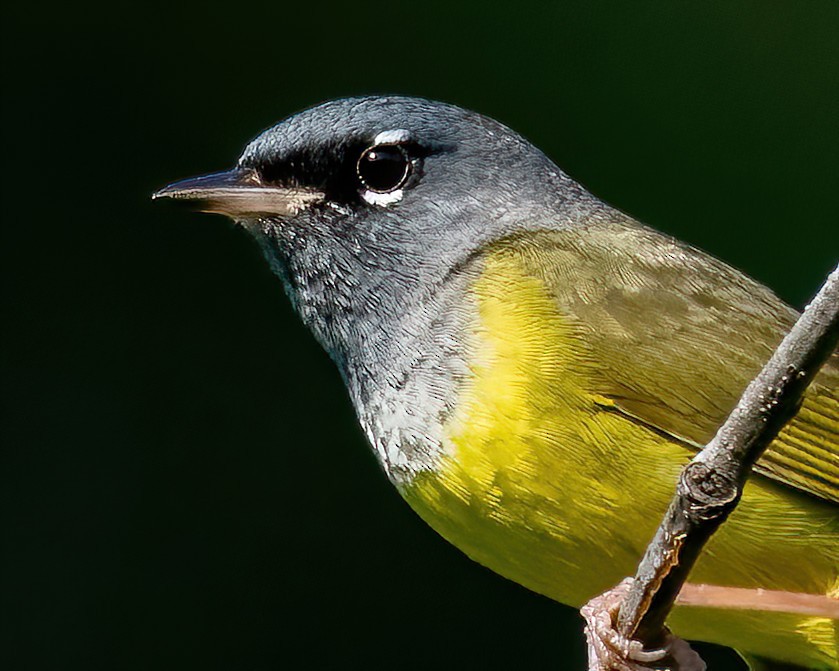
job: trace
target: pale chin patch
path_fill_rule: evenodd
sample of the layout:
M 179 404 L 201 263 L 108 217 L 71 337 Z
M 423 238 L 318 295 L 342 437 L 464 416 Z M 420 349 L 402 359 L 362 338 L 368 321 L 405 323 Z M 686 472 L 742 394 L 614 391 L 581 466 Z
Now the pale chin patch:
M 364 200 L 370 204 L 385 207 L 400 201 L 403 196 L 403 189 L 398 189 L 394 191 L 385 193 L 381 193 L 368 190 L 363 191 L 361 195 Z

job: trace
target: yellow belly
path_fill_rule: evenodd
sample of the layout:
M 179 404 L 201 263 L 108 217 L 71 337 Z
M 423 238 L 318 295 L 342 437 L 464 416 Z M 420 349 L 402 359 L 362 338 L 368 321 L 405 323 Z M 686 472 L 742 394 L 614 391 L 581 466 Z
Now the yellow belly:
M 669 501 L 680 469 L 692 455 L 687 447 L 614 411 L 613 402 L 591 390 L 591 355 L 573 327 L 561 314 L 538 280 L 524 274 L 513 258 L 490 258 L 474 289 L 479 316 L 472 335 L 471 381 L 461 394 L 456 412 L 446 426 L 447 454 L 436 471 L 424 473 L 402 490 L 409 503 L 439 533 L 481 564 L 539 593 L 576 607 L 633 572 Z M 839 560 L 839 526 L 834 508 L 763 478 L 753 478 L 738 509 L 712 541 L 691 576 L 691 581 L 825 594 L 835 588 Z M 828 619 L 680 608 L 674 612 L 670 625 L 682 636 L 721 643 L 756 654 L 827 668 L 836 668 L 835 622 Z

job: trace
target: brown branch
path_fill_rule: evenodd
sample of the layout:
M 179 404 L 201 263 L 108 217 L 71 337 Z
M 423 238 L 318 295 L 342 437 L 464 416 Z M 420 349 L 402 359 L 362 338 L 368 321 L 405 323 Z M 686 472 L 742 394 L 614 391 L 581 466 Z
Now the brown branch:
M 835 348 L 839 337 L 839 267 L 837 267 L 780 345 L 764 368 L 748 387 L 735 408 L 712 440 L 683 470 L 674 498 L 655 536 L 651 542 L 623 601 L 617 619 L 617 630 L 622 635 L 639 641 L 647 648 L 659 647 L 665 640 L 664 623 L 691 569 L 708 539 L 736 507 L 752 466 L 786 423 L 798 411 L 805 390 Z

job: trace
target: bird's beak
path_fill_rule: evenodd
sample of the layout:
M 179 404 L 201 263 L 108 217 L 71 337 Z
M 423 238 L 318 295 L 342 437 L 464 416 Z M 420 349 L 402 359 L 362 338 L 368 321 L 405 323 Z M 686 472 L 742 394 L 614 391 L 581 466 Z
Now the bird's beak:
M 324 195 L 320 192 L 299 187 L 288 187 L 264 184 L 254 172 L 237 168 L 232 170 L 179 181 L 167 186 L 153 194 L 152 199 L 168 198 L 193 203 L 199 211 L 222 214 L 233 217 L 268 215 L 285 216 L 292 216 L 312 203 L 323 199 Z

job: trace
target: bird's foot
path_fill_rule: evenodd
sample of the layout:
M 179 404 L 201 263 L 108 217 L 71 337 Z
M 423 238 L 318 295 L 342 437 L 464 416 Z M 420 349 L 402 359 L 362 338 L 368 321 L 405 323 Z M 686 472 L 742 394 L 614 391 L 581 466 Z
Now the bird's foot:
M 582 607 L 580 611 L 586 622 L 585 628 L 588 650 L 588 671 L 648 671 L 652 669 L 660 669 L 684 671 L 705 671 L 706 666 L 697 653 L 684 641 L 673 635 L 668 630 L 665 642 L 661 649 L 645 650 L 641 642 L 627 637 L 616 630 L 614 625 L 621 604 L 632 582 L 632 578 L 627 578 L 614 588 L 594 598 Z

